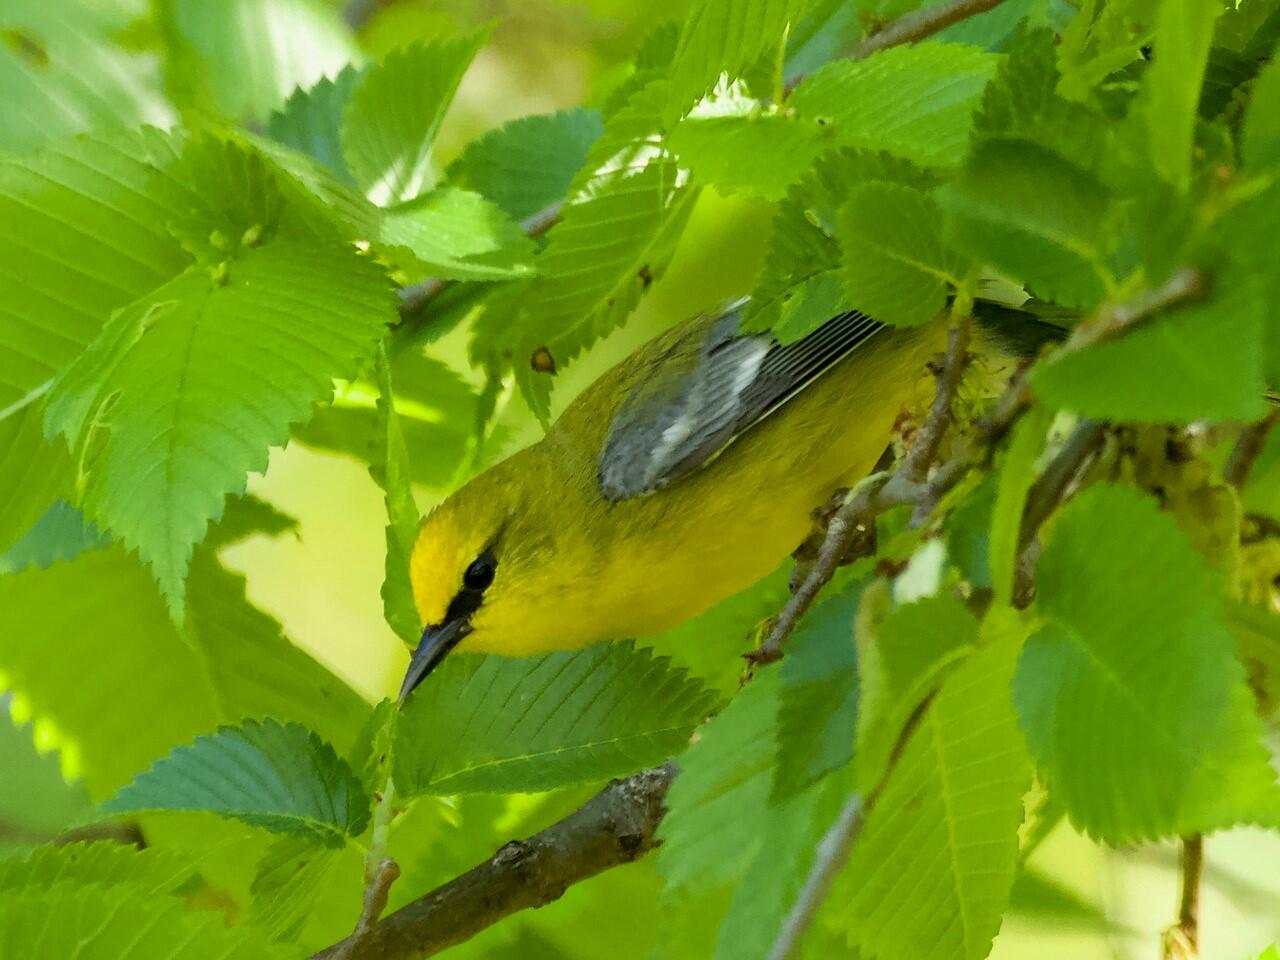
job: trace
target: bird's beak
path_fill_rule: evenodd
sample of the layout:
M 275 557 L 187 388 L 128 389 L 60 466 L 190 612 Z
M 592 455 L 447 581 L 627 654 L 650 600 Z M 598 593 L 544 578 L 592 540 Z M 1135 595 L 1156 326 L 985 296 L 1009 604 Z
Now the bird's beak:
M 461 640 L 471 632 L 471 626 L 466 617 L 457 617 L 440 624 L 429 626 L 424 630 L 419 644 L 412 656 L 399 695 L 399 701 L 403 703 L 408 696 Z

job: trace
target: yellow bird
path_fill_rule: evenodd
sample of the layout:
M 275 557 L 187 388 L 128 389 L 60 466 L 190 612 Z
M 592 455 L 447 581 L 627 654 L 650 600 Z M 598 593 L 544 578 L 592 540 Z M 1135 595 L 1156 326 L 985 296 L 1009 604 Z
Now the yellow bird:
M 913 394 L 930 389 L 926 365 L 945 345 L 945 320 L 910 329 L 889 328 L 856 311 L 838 315 L 801 340 L 782 346 L 768 334 L 739 334 L 740 302 L 721 314 L 697 316 L 645 344 L 582 391 L 542 439 L 474 478 L 438 506 L 422 524 L 410 565 L 415 601 L 426 628 L 400 691 L 403 699 L 451 649 L 524 656 L 657 632 L 680 623 L 769 574 L 812 533 L 812 511 L 868 474 L 886 447 L 897 415 Z

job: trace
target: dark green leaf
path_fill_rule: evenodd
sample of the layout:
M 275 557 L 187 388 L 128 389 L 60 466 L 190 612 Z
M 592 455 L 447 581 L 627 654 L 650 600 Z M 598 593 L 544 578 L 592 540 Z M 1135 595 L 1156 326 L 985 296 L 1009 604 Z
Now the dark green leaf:
M 237 727 L 223 727 L 171 752 L 123 788 L 103 807 L 108 813 L 121 814 L 154 811 L 208 811 L 280 833 L 305 837 L 329 847 L 341 846 L 346 837 L 360 835 L 369 820 L 369 800 L 354 773 L 326 742 L 300 725 L 267 721 L 248 721 Z
M 517 119 L 473 141 L 447 169 L 447 178 L 451 185 L 480 193 L 501 208 L 513 219 L 522 220 L 565 198 L 574 176 L 585 163 L 589 148 L 603 133 L 603 122 L 596 110 L 575 109 Z
M 626 774 L 660 761 L 678 751 L 711 708 L 712 700 L 702 686 L 662 659 L 624 642 L 525 659 L 488 656 L 478 662 L 461 654 L 448 659 L 416 693 L 402 715 L 396 739 L 394 781 L 403 795 L 481 792 L 527 792 Z
M 314 158 L 335 174 L 344 183 L 355 184 L 343 157 L 340 136 L 342 117 L 351 92 L 361 75 L 361 71 L 349 64 L 333 80 L 325 76 L 308 89 L 296 89 L 281 109 L 270 116 L 266 132 L 275 141 Z
M 854 640 L 854 620 L 866 581 L 854 581 L 837 591 L 828 590 L 800 624 L 782 664 L 776 735 L 777 745 L 777 767 L 772 786 L 771 803 L 776 803 L 798 795 L 827 774 L 848 764 L 853 758 L 859 708 L 858 662 Z

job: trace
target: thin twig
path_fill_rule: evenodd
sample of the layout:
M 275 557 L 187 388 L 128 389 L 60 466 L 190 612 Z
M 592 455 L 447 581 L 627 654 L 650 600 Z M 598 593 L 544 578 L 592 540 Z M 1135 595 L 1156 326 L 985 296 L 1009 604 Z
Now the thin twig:
M 1180 863 L 1181 871 L 1178 918 L 1177 923 L 1164 933 L 1162 953 L 1164 960 L 1192 960 L 1200 956 L 1199 945 L 1199 913 L 1201 880 L 1204 862 L 1203 853 L 1203 835 L 1192 834 L 1182 838 Z
M 990 11 L 999 5 L 1004 0 L 953 0 L 951 2 L 911 12 L 892 21 L 860 43 L 850 55 L 850 59 L 863 59 L 877 52 L 893 47 L 925 39 L 963 20 Z
M 1089 419 L 1082 419 L 1076 425 L 1071 434 L 1040 476 L 1032 484 L 1027 495 L 1019 532 L 1019 547 L 1025 547 L 1036 534 L 1046 519 L 1063 501 L 1064 495 L 1084 464 L 1101 443 L 1106 433 L 1106 423 Z
M 1261 420 L 1248 426 L 1241 432 L 1224 468 L 1224 481 L 1237 489 L 1243 489 L 1256 462 L 1263 450 L 1270 432 L 1280 418 L 1280 409 L 1273 409 Z
M 814 864 L 796 901 L 786 918 L 768 956 L 768 960 L 785 960 L 790 957 L 809 929 L 818 910 L 828 895 L 832 882 L 847 861 L 853 845 L 865 824 L 865 810 L 861 793 L 855 792 L 849 797 L 837 818 L 817 846 Z
M 1016 562 L 1014 568 L 1013 605 L 1020 609 L 1026 608 L 1034 597 L 1034 577 L 1039 555 L 1039 543 L 1036 537 L 1042 525 L 1065 500 L 1081 470 L 1105 438 L 1107 427 L 1105 423 L 1083 418 L 1040 476 L 1033 482 L 1028 492 L 1020 523 Z
M 939 373 L 935 395 L 925 422 L 915 436 L 910 450 L 904 455 L 900 472 L 907 482 L 917 484 L 924 482 L 952 420 L 952 406 L 968 359 L 971 319 L 966 316 L 953 325 L 949 332 L 947 351 Z
M 1119 304 L 1105 305 L 1091 318 L 1077 327 L 1055 357 L 1083 349 L 1140 324 L 1174 306 L 1199 298 L 1207 292 L 1206 276 L 1200 271 L 1192 268 L 1185 268 L 1174 273 L 1162 284 L 1145 292 L 1135 300 Z
M 505 917 L 520 910 L 544 905 L 558 899 L 570 886 L 614 866 L 637 860 L 657 844 L 655 833 L 663 812 L 663 800 L 676 772 L 674 764 L 668 763 L 610 783 L 585 805 L 529 839 L 507 843 L 488 860 L 379 921 L 361 938 L 352 937 L 314 955 L 312 960 L 407 960 L 430 956 L 466 940 Z
M 864 801 L 860 793 L 852 794 L 831 827 L 819 843 L 815 853 L 815 859 L 801 891 L 784 921 L 767 960 L 787 960 L 799 946 L 826 897 L 835 878 L 846 863 L 867 819 L 887 785 L 892 774 L 938 692 L 936 687 L 917 705 L 899 733 L 881 776 Z
M 923 481 L 951 420 L 951 407 L 967 356 L 969 321 L 966 317 L 951 330 L 947 354 L 938 375 L 935 397 L 925 423 L 920 429 L 916 442 L 896 469 L 884 476 L 869 478 L 853 490 L 831 517 L 822 543 L 807 574 L 797 586 L 762 643 L 747 656 L 754 665 L 759 666 L 781 659 L 783 646 L 804 614 L 841 564 L 848 562 L 857 552 L 869 552 L 870 541 L 866 534 L 874 528 L 876 516 L 894 506 L 918 503 L 924 491 Z M 854 550 L 861 536 L 862 551 Z

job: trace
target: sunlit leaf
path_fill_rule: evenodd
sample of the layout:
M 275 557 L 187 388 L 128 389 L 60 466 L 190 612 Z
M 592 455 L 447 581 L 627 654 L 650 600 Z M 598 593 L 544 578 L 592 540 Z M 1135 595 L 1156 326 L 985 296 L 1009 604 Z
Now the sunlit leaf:
M 384 61 L 365 70 L 348 97 L 341 132 L 342 153 L 353 176 L 374 202 L 383 205 L 408 200 L 430 189 L 436 181 L 431 154 L 436 134 L 463 74 L 487 37 L 484 33 L 455 40 L 410 46 L 391 53 Z
M 215 912 L 192 912 L 177 900 L 157 903 L 139 895 L 139 891 L 126 885 L 109 888 L 97 886 L 80 887 L 69 883 L 7 895 L 0 903 L 0 954 L 5 956 L 75 958 L 79 960 L 113 960 L 132 955 L 157 960 L 283 960 L 292 954 L 240 928 L 229 929 L 222 914 Z
M 345 28 L 335 7 L 315 0 L 225 0 L 213 5 L 200 0 L 173 0 L 167 5 L 177 46 L 170 53 L 182 71 L 188 93 L 204 99 L 215 109 L 236 118 L 261 119 L 280 106 L 295 88 L 313 86 L 323 75 L 336 76 L 356 54 L 350 33 Z

